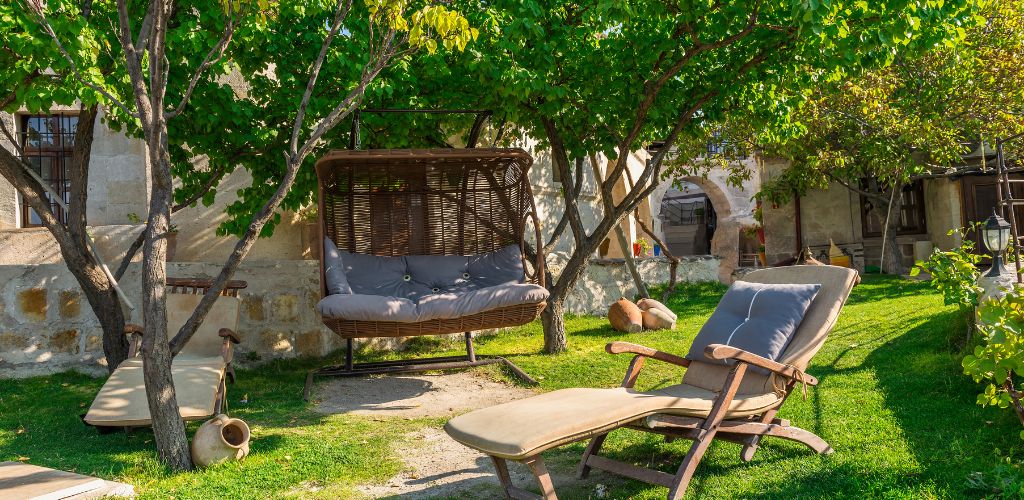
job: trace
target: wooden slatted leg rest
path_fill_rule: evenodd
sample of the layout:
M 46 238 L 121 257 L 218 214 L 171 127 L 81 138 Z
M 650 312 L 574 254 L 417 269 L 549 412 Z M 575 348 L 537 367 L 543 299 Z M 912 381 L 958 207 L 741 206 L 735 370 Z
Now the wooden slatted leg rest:
M 595 438 L 587 448 L 578 470 L 580 474 L 585 474 L 589 468 L 597 468 L 652 484 L 669 487 L 667 498 L 671 500 L 681 499 L 696 469 L 708 447 L 717 434 L 739 386 L 746 369 L 746 363 L 737 363 L 730 371 L 723 385 L 724 389 L 720 392 L 706 418 L 675 417 L 659 415 L 655 422 L 656 426 L 644 430 L 674 435 L 695 440 L 682 463 L 674 475 L 603 457 L 596 454 L 605 437 L 600 435 L 601 441 Z M 757 423 L 751 425 L 767 425 Z
M 809 431 L 798 427 L 792 426 L 788 420 L 773 418 L 769 424 L 757 421 L 735 420 L 725 420 L 719 423 L 716 438 L 736 442 L 749 447 L 755 438 L 762 438 L 768 436 L 785 439 L 803 444 L 815 452 L 821 454 L 829 454 L 834 451 L 825 440 Z M 650 419 L 647 423 L 650 427 L 635 427 L 641 430 L 666 434 L 674 434 L 679 437 L 690 439 L 696 439 L 699 432 L 699 427 L 703 421 L 697 418 L 660 415 L 655 419 Z

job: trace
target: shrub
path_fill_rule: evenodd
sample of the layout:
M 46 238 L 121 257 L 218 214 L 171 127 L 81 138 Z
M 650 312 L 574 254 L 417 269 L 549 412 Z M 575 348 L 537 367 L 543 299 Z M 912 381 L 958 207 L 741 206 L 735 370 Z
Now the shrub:
M 1023 395 L 1016 387 L 1019 383 L 1020 374 L 1024 372 L 1024 294 L 1017 288 L 1008 291 L 1004 296 L 987 298 L 980 305 L 978 311 L 978 330 L 981 334 L 982 340 L 981 344 L 975 347 L 973 353 L 966 356 L 963 361 L 964 372 L 977 382 L 986 384 L 983 392 L 978 395 L 977 403 L 983 406 L 997 406 L 1001 408 L 1012 408 L 1024 426 L 1024 405 L 1021 400 Z M 1024 440 L 1024 430 L 1020 437 Z
M 975 330 L 975 311 L 983 290 L 977 283 L 980 273 L 977 267 L 982 257 L 973 252 L 976 243 L 965 237 L 960 246 L 952 250 L 946 251 L 935 249 L 928 260 L 917 262 L 910 272 L 910 276 L 917 276 L 922 272 L 928 273 L 931 277 L 930 283 L 942 294 L 945 304 L 957 306 L 966 325 L 965 337 L 961 345 L 968 346 Z M 949 234 L 959 233 L 965 235 L 977 228 L 963 228 L 950 231 Z

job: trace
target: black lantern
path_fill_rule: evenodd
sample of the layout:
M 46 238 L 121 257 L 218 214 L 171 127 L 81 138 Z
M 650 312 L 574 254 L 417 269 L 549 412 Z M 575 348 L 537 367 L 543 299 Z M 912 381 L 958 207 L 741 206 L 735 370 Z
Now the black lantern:
M 1002 261 L 1002 254 L 1008 247 L 1010 236 L 1010 225 L 993 210 L 993 214 L 985 221 L 981 231 L 983 240 L 986 246 L 992 253 L 992 265 L 987 275 L 989 277 L 995 277 L 999 276 L 1005 272 Z

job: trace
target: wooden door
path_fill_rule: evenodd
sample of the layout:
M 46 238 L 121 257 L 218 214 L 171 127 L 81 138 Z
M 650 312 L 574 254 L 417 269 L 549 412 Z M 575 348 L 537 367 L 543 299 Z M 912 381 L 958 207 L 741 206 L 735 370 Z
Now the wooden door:
M 993 209 L 997 206 L 997 187 L 998 177 L 994 174 L 989 175 L 976 175 L 966 176 L 961 179 L 961 186 L 963 226 L 966 227 L 977 222 L 983 222 L 993 213 Z M 1024 206 L 1018 206 L 1014 208 L 1018 231 L 1024 228 Z M 1024 200 L 1024 183 L 1011 183 L 1013 197 Z M 989 254 L 988 250 L 979 242 L 975 249 L 976 253 Z M 1009 175 L 1011 180 L 1024 180 L 1024 174 L 1017 173 Z M 1004 217 L 1010 222 L 1009 212 Z

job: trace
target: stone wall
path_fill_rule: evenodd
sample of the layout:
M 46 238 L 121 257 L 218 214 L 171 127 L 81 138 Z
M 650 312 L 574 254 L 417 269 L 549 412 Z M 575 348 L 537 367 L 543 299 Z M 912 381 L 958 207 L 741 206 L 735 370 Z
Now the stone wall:
M 55 264 L 63 262 L 60 250 L 50 232 L 44 228 L 23 228 L 21 229 L 0 229 L 0 266 L 43 264 Z M 113 270 L 124 257 L 128 248 L 142 230 L 143 225 L 106 225 L 89 227 L 89 231 L 102 258 Z M 141 252 L 136 252 L 135 260 L 141 259 Z
M 961 245 L 960 233 L 949 234 L 950 230 L 958 228 L 962 226 L 960 182 L 944 178 L 925 180 L 923 184 L 925 201 L 927 227 L 930 239 L 936 247 L 945 250 L 950 250 Z
M 71 274 L 63 264 L 0 265 L 0 377 L 23 377 L 69 369 L 100 373 L 105 370 L 99 324 Z M 240 293 L 241 306 L 237 332 L 243 341 L 237 347 L 236 359 L 241 366 L 273 359 L 306 356 L 322 356 L 342 347 L 344 342 L 322 325 L 314 306 L 320 298 L 318 261 L 309 260 L 246 262 L 234 277 L 248 282 L 248 287 Z M 633 297 L 637 293 L 622 261 L 596 261 L 589 269 L 568 299 L 567 310 L 577 314 L 605 314 L 609 304 L 621 296 Z M 718 275 L 718 260 L 711 258 L 692 258 L 679 264 L 679 281 L 716 280 Z M 141 324 L 140 302 L 140 263 L 131 265 L 121 282 L 135 307 L 128 321 Z M 214 277 L 220 264 L 173 262 L 168 264 L 168 275 L 178 277 Z M 668 282 L 669 263 L 660 257 L 639 260 L 639 268 L 648 284 Z M 554 254 L 549 260 L 555 273 L 564 266 L 565 254 Z M 397 347 L 396 342 L 377 342 L 382 347 Z
M 880 237 L 863 237 L 860 195 L 834 182 L 827 190 L 812 190 L 800 199 L 801 230 L 804 246 L 820 246 L 829 244 L 830 239 L 840 246 L 850 243 L 861 242 L 864 246 L 864 258 L 854 260 L 855 267 L 862 270 L 865 264 L 878 265 L 882 242 Z M 954 180 L 940 178 L 924 180 L 925 213 L 927 234 L 900 235 L 896 238 L 904 257 L 904 265 L 911 265 L 914 261 L 914 242 L 928 240 L 938 248 L 950 249 L 960 245 L 959 234 L 949 235 L 949 231 L 962 225 L 960 183 Z M 796 204 L 792 202 L 776 206 L 765 205 L 763 211 L 766 231 L 766 252 L 769 263 L 777 262 L 793 257 L 796 252 Z M 772 163 L 765 171 L 768 178 L 786 168 L 786 162 Z
M 826 190 L 812 190 L 800 199 L 800 229 L 804 246 L 816 246 L 827 245 L 832 241 L 840 246 L 863 241 L 861 224 L 859 195 L 839 184 L 833 184 Z M 797 254 L 796 243 L 796 234 L 797 208 L 795 200 L 785 204 L 775 205 L 767 203 L 762 207 L 766 237 L 766 254 L 769 264 L 776 263 L 793 257 Z M 766 170 L 769 177 L 776 175 L 789 165 L 785 162 L 774 162 Z M 858 269 L 863 269 L 863 261 L 859 259 L 854 264 Z
M 567 312 L 583 315 L 605 315 L 610 305 L 621 297 L 635 298 L 638 294 L 635 284 L 622 259 L 594 259 L 567 299 L 565 306 Z M 682 282 L 719 281 L 720 259 L 708 256 L 682 258 L 677 271 L 677 281 Z M 651 286 L 668 283 L 670 275 L 670 265 L 669 260 L 659 257 L 637 259 L 637 267 L 647 286 Z M 558 274 L 563 268 L 569 257 L 563 253 L 557 253 L 548 257 L 548 264 L 552 272 Z
M 26 376 L 72 368 L 98 372 L 104 368 L 99 324 L 71 274 L 61 263 L 30 266 L 0 266 L 0 377 Z M 321 356 L 342 346 L 340 341 L 322 325 L 314 308 L 320 294 L 317 261 L 252 262 L 244 264 L 235 277 L 247 281 L 249 285 L 241 294 L 241 309 L 237 331 L 242 340 L 236 357 L 241 364 L 277 358 L 301 356 Z M 141 324 L 140 299 L 140 264 L 132 264 L 121 283 L 136 306 L 128 321 Z M 168 263 L 168 276 L 212 277 L 219 271 L 219 264 L 201 263 Z
M 724 283 L 730 282 L 732 274 L 739 264 L 741 234 L 743 230 L 756 224 L 753 214 L 756 207 L 753 197 L 760 190 L 761 176 L 757 157 L 751 156 L 743 161 L 743 167 L 752 174 L 737 185 L 730 182 L 728 170 L 721 168 L 713 168 L 703 176 L 680 176 L 678 180 L 691 182 L 701 187 L 710 200 L 716 213 L 717 225 L 710 247 L 710 254 L 716 258 L 719 263 L 719 280 Z M 664 238 L 660 211 L 661 203 L 666 193 L 676 179 L 665 179 L 650 196 L 650 204 L 655 208 L 654 231 Z

